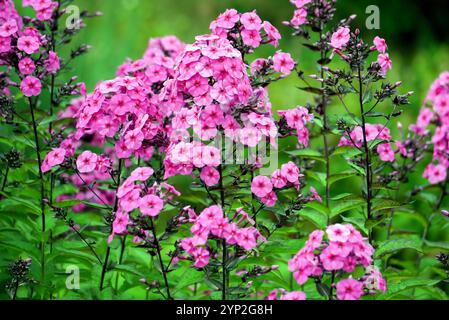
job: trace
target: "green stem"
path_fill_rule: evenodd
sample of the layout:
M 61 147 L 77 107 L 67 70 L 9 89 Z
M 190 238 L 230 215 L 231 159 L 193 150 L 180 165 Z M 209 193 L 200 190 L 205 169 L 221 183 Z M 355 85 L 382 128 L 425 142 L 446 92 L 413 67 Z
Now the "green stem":
M 363 144 L 365 159 L 365 164 L 366 186 L 366 191 L 367 219 L 369 222 L 372 218 L 372 185 L 371 160 L 369 146 L 366 134 L 366 124 L 367 124 L 364 110 L 363 95 L 363 82 L 361 70 L 360 66 L 358 66 L 359 91 L 359 97 L 360 109 L 362 121 L 363 140 Z M 372 243 L 372 230 L 373 229 L 369 228 L 369 242 Z
M 36 151 L 38 168 L 40 184 L 40 189 L 41 197 L 40 195 L 41 210 L 42 230 L 41 228 L 42 233 L 45 233 L 46 229 L 45 203 L 44 198 L 45 200 L 45 183 L 44 176 L 42 170 L 42 163 L 41 154 L 37 124 L 35 116 L 35 112 L 34 110 L 36 106 L 36 102 L 29 98 L 29 104 L 32 121 L 33 130 L 36 148 Z M 43 240 L 41 243 L 41 275 L 43 281 L 45 278 L 45 243 Z
M 108 245 L 104 262 L 103 263 L 102 271 L 101 275 L 100 284 L 100 291 L 102 291 L 104 287 L 104 281 L 107 270 L 107 266 L 109 262 L 110 253 L 111 249 L 109 245 Z M 119 159 L 118 170 L 118 176 L 117 180 L 116 193 L 114 206 L 113 210 L 114 214 L 117 210 L 118 208 L 118 204 L 119 198 L 118 200 L 117 192 L 120 186 L 121 182 L 121 177 L 123 164 L 123 159 Z M 111 228 L 110 232 L 112 232 L 112 225 Z
M 170 294 L 169 281 L 168 283 L 167 271 L 164 265 L 162 258 L 161 250 L 159 242 L 157 235 L 157 233 L 153 219 L 154 218 L 150 218 L 151 226 L 152 231 L 154 239 L 154 244 L 155 244 L 160 266 L 164 281 L 167 297 L 168 300 L 173 300 L 173 299 Z
M 6 170 L 5 172 L 3 181 L 1 189 L 2 193 L 4 191 L 6 186 L 9 172 L 9 165 L 7 165 Z
M 447 185 L 449 180 L 446 181 L 446 182 L 441 185 L 441 194 L 438 201 L 436 203 L 434 207 L 434 211 L 430 216 L 429 218 L 423 234 L 422 240 L 423 244 L 427 238 L 430 229 L 433 221 L 438 214 L 437 212 L 441 207 L 445 198 L 448 194 L 447 189 Z
M 330 204 L 330 182 L 329 184 L 330 176 L 330 157 L 329 144 L 327 135 L 328 129 L 327 104 L 325 92 L 324 93 L 325 85 L 324 80 L 325 74 L 324 70 L 323 65 L 320 65 L 321 81 L 322 79 L 321 86 L 321 104 L 323 115 L 323 127 L 322 131 L 324 148 L 324 153 L 326 169 L 326 207 L 329 208 Z M 326 56 L 325 48 L 322 46 L 320 56 L 321 60 L 324 60 Z M 324 24 L 321 22 L 320 35 L 320 41 L 322 41 L 323 35 Z M 328 215 L 328 224 L 330 224 L 330 218 Z
M 126 243 L 127 235 L 125 235 L 122 239 L 121 245 L 121 249 L 119 259 L 119 264 L 120 266 L 123 262 L 124 254 L 126 247 Z M 117 272 L 116 277 L 115 286 L 116 290 L 118 290 L 118 286 L 119 276 L 120 272 Z
M 228 277 L 226 264 L 228 257 L 228 255 L 226 242 L 223 238 L 222 243 L 222 296 L 222 300 L 227 300 L 227 291 Z M 226 217 L 225 210 L 224 211 L 225 203 L 225 191 L 223 181 L 223 169 L 221 164 L 218 168 L 220 176 L 219 184 L 220 192 L 221 204 L 223 212 L 224 217 Z
M 334 290 L 334 285 L 333 287 L 335 280 L 336 273 L 334 270 L 332 273 L 330 288 L 329 297 L 329 301 L 332 301 L 333 300 Z

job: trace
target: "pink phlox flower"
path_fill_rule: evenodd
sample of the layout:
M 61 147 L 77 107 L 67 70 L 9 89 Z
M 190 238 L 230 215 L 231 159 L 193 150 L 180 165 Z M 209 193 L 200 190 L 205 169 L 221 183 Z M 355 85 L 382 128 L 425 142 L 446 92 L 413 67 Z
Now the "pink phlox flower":
M 84 151 L 77 159 L 77 163 L 76 161 L 78 171 L 81 173 L 89 173 L 94 171 L 97 165 L 98 156 L 90 151 Z

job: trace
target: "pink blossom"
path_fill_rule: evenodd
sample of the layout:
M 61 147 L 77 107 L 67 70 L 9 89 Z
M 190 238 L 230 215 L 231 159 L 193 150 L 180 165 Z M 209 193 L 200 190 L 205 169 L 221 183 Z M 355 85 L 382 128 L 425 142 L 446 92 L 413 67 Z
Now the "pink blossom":
M 270 45 L 271 44 L 276 47 L 277 47 L 280 39 L 281 39 L 281 35 L 277 29 L 270 23 L 268 21 L 264 21 L 263 23 L 263 27 L 270 41 Z
M 196 248 L 192 253 L 193 257 L 195 261 L 194 266 L 197 268 L 203 268 L 208 265 L 210 257 L 210 254 L 208 250 L 200 247 L 201 248 Z
M 376 48 L 377 51 L 382 54 L 385 54 L 388 48 L 387 44 L 385 40 L 386 39 L 381 38 L 377 36 L 374 39 L 374 44 Z
M 342 269 L 344 266 L 344 257 L 342 257 L 338 251 L 334 251 L 332 247 L 328 246 L 328 247 L 324 249 L 320 256 L 320 260 L 323 264 L 323 268 L 328 271 L 333 271 Z
M 322 199 L 314 187 L 310 187 L 311 194 L 312 194 L 310 198 L 311 201 L 316 201 L 314 200 L 321 202 L 322 202 Z
M 280 300 L 297 301 L 305 301 L 306 299 L 306 294 L 303 292 L 298 291 L 294 291 L 294 292 L 285 293 L 281 296 Z
M 133 107 L 133 103 L 132 101 L 127 95 L 123 94 L 118 94 L 114 96 L 113 96 L 110 102 L 110 107 L 115 114 L 120 116 L 125 114 L 128 112 L 132 111 Z
M 273 67 L 276 72 L 279 72 L 286 76 L 287 75 L 289 75 L 294 68 L 295 66 L 295 61 L 294 61 L 289 53 L 284 53 L 280 51 L 279 51 L 274 55 L 273 60 Z
M 112 234 L 109 236 L 108 241 L 110 243 L 112 242 L 115 234 L 121 235 L 122 234 L 126 233 L 127 229 L 127 227 L 129 224 L 129 216 L 126 212 L 118 211 L 115 215 L 115 219 L 112 226 Z
M 258 31 L 260 30 L 262 26 L 262 22 L 258 15 L 254 12 L 249 12 L 241 15 L 240 20 L 244 28 L 248 30 L 253 30 Z
M 287 179 L 282 173 L 280 169 L 279 169 L 274 172 L 273 173 L 271 177 L 272 183 L 274 187 L 279 189 L 284 188 L 287 184 L 288 180 Z
M 262 135 L 260 131 L 256 128 L 252 127 L 246 127 L 240 130 L 240 140 L 243 144 L 248 146 L 252 148 L 256 147 L 261 140 L 262 139 Z
M 302 8 L 309 3 L 313 2 L 311 1 L 313 0 L 291 0 L 291 1 L 296 7 L 297 8 Z
M 386 52 L 385 54 L 381 54 L 378 56 L 377 63 L 380 65 L 382 74 L 384 74 L 385 75 L 388 71 L 392 69 L 392 62 L 388 54 Z
M 186 83 L 186 88 L 191 95 L 195 97 L 201 96 L 202 95 L 208 92 L 210 88 L 208 82 L 207 78 L 205 78 L 199 75 L 197 75 L 189 79 Z
M 154 171 L 152 168 L 148 167 L 140 167 L 142 168 L 138 168 L 133 171 L 130 176 L 129 181 L 134 181 L 132 182 L 139 181 L 146 181 L 149 177 L 153 175 Z
M 432 164 L 429 164 L 425 170 L 423 175 L 424 177 L 425 178 L 429 180 L 430 184 L 434 185 L 442 182 L 446 180 L 447 176 L 447 168 L 440 164 L 436 165 Z
M 59 148 L 48 153 L 42 165 L 42 169 L 43 173 L 45 173 L 49 171 L 54 167 L 59 165 L 63 163 L 66 155 L 66 153 L 65 149 Z
M 350 39 L 350 29 L 347 27 L 341 27 L 334 33 L 333 34 L 331 40 L 331 46 L 335 49 L 339 50 L 345 47 L 348 43 Z
M 273 188 L 273 186 L 269 178 L 264 176 L 257 176 L 252 182 L 251 189 L 252 191 L 257 197 L 262 198 L 266 197 L 266 196 L 272 192 Z
M 78 171 L 81 173 L 89 173 L 95 170 L 95 169 L 97 165 L 98 156 L 90 151 L 84 151 L 77 159 L 77 163 L 76 161 Z
M 394 162 L 395 158 L 395 153 L 391 147 L 391 144 L 389 143 L 386 143 L 378 145 L 377 150 L 378 153 L 381 160 L 385 162 Z
M 10 51 L 11 49 L 11 38 L 0 37 L 0 53 L 5 53 Z
M 262 40 L 259 31 L 255 30 L 244 29 L 241 33 L 243 42 L 246 45 L 255 48 L 259 47 Z
M 40 47 L 40 42 L 36 37 L 30 36 L 22 36 L 18 39 L 17 44 L 17 48 L 22 51 L 28 54 L 32 54 L 38 52 Z
M 60 61 L 58 56 L 56 52 L 51 51 L 50 50 L 48 59 L 46 61 L 46 71 L 53 74 L 57 72 L 60 68 Z
M 211 167 L 206 167 L 202 169 L 200 176 L 201 180 L 204 181 L 205 184 L 210 187 L 218 184 L 218 183 L 220 179 L 220 175 L 218 171 L 215 168 Z
M 330 241 L 343 242 L 349 241 L 348 240 L 351 232 L 350 231 L 347 226 L 339 224 L 334 224 L 336 225 L 329 226 L 326 230 L 326 232 L 328 236 Z
M 24 75 L 29 75 L 33 73 L 35 69 L 36 69 L 35 64 L 32 59 L 31 59 L 27 57 L 22 59 L 21 59 L 18 66 L 19 66 L 19 71 Z
M 276 193 L 274 192 L 270 192 L 268 195 L 262 198 L 261 197 L 261 202 L 265 204 L 268 207 L 274 207 L 276 204 L 278 199 Z
M 434 116 L 434 115 L 433 111 L 428 108 L 422 108 L 418 117 L 417 126 L 421 127 L 422 128 L 427 128 L 432 120 Z
M 363 283 L 353 279 L 351 276 L 350 278 L 341 281 L 336 285 L 337 293 L 337 298 L 340 300 L 358 300 L 362 297 L 363 293 Z
M 139 209 L 142 213 L 144 216 L 157 217 L 163 208 L 164 204 L 163 200 L 158 197 L 159 196 L 151 195 L 147 195 L 145 196 L 139 200 Z
M 240 18 L 238 13 L 237 10 L 233 9 L 229 9 L 220 15 L 216 21 L 217 26 L 221 28 L 229 29 L 233 28 Z
M 21 90 L 26 97 L 39 96 L 41 92 L 42 86 L 41 81 L 37 78 L 32 76 L 28 76 L 22 80 L 20 87 Z
M 300 175 L 300 171 L 296 164 L 292 163 L 294 162 L 290 162 L 286 164 L 284 164 L 281 168 L 281 173 L 289 182 L 294 183 L 298 182 Z
M 2 22 L 1 26 L 0 24 L 0 37 L 9 37 L 17 32 L 18 30 L 17 22 L 14 20 L 12 19 L 5 22 Z
M 241 229 L 240 229 L 238 233 L 238 239 L 237 244 L 241 247 L 247 251 L 254 249 L 257 245 L 256 236 L 255 238 L 254 232 L 252 227 L 249 228 Z
M 296 27 L 304 25 L 307 21 L 307 12 L 305 9 L 301 8 L 300 8 L 296 10 L 295 9 L 293 17 L 290 22 L 294 27 Z

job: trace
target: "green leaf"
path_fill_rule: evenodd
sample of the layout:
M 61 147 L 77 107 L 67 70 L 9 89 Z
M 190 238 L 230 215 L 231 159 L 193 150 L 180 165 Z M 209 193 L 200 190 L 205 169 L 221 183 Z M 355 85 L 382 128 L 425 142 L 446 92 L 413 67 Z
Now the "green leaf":
M 113 269 L 114 270 L 123 272 L 131 274 L 141 278 L 145 278 L 145 274 L 137 270 L 135 266 L 129 265 L 115 265 Z
M 320 229 L 322 229 L 326 227 L 328 218 L 328 215 L 322 212 L 321 212 L 314 210 L 303 210 L 298 214 L 303 217 L 310 221 L 314 224 Z
M 313 179 L 320 183 L 323 187 L 324 186 L 326 185 L 326 174 L 324 173 L 312 171 L 310 171 L 310 170 L 306 172 L 306 174 L 308 177 Z
M 335 149 L 333 153 L 330 155 L 331 157 L 335 156 L 339 156 L 347 154 L 350 151 L 355 149 L 354 147 L 350 146 L 342 146 L 344 147 L 339 147 Z
M 175 287 L 174 292 L 176 292 L 186 287 L 202 281 L 204 278 L 204 273 L 199 271 L 194 270 L 189 268 L 183 273 Z
M 371 102 L 372 98 L 373 98 L 373 94 L 371 90 L 369 90 L 365 92 L 363 100 L 363 104 L 369 104 L 367 103 Z
M 306 209 L 307 208 L 308 208 L 316 210 L 316 211 L 321 213 L 327 217 L 330 213 L 330 212 L 329 208 L 328 208 L 320 202 L 316 201 L 315 201 L 305 204 Z
M 296 239 L 292 240 L 290 239 L 288 240 L 269 240 L 267 244 L 264 246 L 263 251 L 266 254 L 295 254 L 304 246 L 305 242 L 305 240 L 301 239 Z
M 339 181 L 342 180 L 354 177 L 357 175 L 352 171 L 346 171 L 348 172 L 344 172 L 336 174 L 331 175 L 328 182 L 330 186 Z
M 315 94 L 321 95 L 323 91 L 322 90 L 321 88 L 309 87 L 298 87 L 299 90 L 300 88 L 300 90 Z
M 80 201 L 84 204 L 90 207 L 100 209 L 107 210 L 109 210 L 112 209 L 104 205 L 93 202 L 87 201 Z
M 287 154 L 294 156 L 305 158 L 307 158 L 318 161 L 325 162 L 324 156 L 319 152 L 315 150 L 307 149 L 302 149 L 298 150 L 288 151 Z
M 8 196 L 8 195 L 2 192 L 0 193 L 8 199 L 4 200 L 2 204 L 5 204 L 7 200 L 8 201 L 18 204 L 22 205 L 30 209 L 35 213 L 37 214 L 41 214 L 42 212 L 40 207 L 35 204 L 30 200 L 16 197 L 12 196 Z
M 402 207 L 402 204 L 396 201 L 388 199 L 380 199 L 380 201 L 376 201 L 376 202 L 373 207 L 372 211 L 375 212 L 390 209 L 398 208 Z
M 331 212 L 331 216 L 332 218 L 338 215 L 343 213 L 354 209 L 358 209 L 362 208 L 365 203 L 365 201 L 361 199 L 354 199 L 350 200 L 347 200 L 338 202 L 335 206 L 332 207 Z
M 424 245 L 430 248 L 437 249 L 448 251 L 449 251 L 449 243 L 445 242 L 434 242 L 428 241 L 426 240 L 424 244 L 426 244 Z
M 75 206 L 81 203 L 83 203 L 79 200 L 62 200 L 64 201 L 57 202 L 53 204 L 55 207 L 60 208 L 67 208 Z
M 407 279 L 402 279 L 397 283 L 389 283 L 388 288 L 388 293 L 387 297 L 390 298 L 406 290 L 408 290 L 421 287 L 430 287 L 434 286 L 440 282 L 442 281 L 437 279 L 413 278 L 409 278 Z
M 358 227 L 358 229 L 362 231 L 365 235 L 368 235 L 368 230 L 365 226 L 365 218 L 361 217 L 348 217 L 342 216 L 343 221 L 354 225 Z
M 422 252 L 421 241 L 417 239 L 403 238 L 394 239 L 385 241 L 380 243 L 375 253 L 374 257 L 379 258 L 387 254 L 394 253 L 401 250 L 410 249 L 420 252 Z

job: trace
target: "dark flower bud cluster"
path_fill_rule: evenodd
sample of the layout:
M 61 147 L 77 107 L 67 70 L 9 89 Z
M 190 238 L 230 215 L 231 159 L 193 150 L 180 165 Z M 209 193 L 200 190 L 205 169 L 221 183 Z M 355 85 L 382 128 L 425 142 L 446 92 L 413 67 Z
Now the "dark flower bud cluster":
M 2 161 L 6 163 L 7 167 L 11 169 L 17 169 L 21 167 L 22 165 L 21 153 L 14 149 L 10 151 L 2 156 Z
M 17 294 L 18 288 L 21 286 L 29 284 L 33 282 L 29 274 L 32 261 L 30 257 L 24 260 L 21 256 L 17 261 L 11 264 L 8 269 L 9 274 L 11 278 L 10 282 L 6 286 L 7 291 L 14 300 Z

